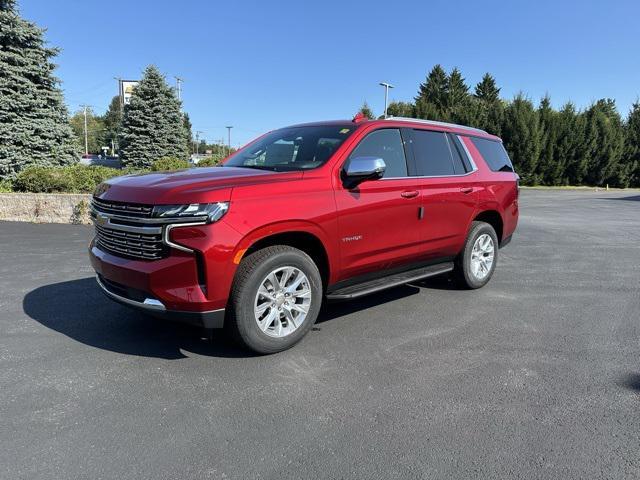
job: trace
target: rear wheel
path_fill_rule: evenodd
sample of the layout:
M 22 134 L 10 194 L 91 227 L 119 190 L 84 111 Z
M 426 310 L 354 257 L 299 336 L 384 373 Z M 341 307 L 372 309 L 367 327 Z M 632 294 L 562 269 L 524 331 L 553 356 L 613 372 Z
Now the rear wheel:
M 464 248 L 457 260 L 455 272 L 457 279 L 462 286 L 467 288 L 474 289 L 482 287 L 489 281 L 495 270 L 498 257 L 498 240 L 494 229 L 490 224 L 476 221 L 472 223 Z
M 289 246 L 271 246 L 250 255 L 241 262 L 234 283 L 231 299 L 229 324 L 232 334 L 243 345 L 259 353 L 273 353 L 287 349 L 299 341 L 315 323 L 319 312 L 322 300 L 322 281 L 317 267 L 313 261 L 306 253 Z

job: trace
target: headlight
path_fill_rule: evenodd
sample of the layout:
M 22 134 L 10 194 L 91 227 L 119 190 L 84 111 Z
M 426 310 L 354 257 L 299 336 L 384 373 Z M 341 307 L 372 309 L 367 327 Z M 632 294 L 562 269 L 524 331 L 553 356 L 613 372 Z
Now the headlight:
M 220 219 L 228 210 L 229 206 L 229 202 L 216 202 L 218 203 L 198 204 L 174 205 L 159 205 L 154 207 L 153 212 L 153 216 L 159 218 L 207 217 L 207 222 L 214 222 Z

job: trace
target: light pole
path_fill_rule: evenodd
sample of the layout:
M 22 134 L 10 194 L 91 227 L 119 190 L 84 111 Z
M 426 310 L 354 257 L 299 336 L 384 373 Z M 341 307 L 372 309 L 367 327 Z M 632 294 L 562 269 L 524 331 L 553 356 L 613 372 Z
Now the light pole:
M 387 116 L 388 96 L 388 91 L 390 88 L 394 88 L 394 86 L 386 82 L 380 82 L 379 85 L 384 87 L 385 89 L 384 104 L 384 117 L 386 120 Z
M 182 85 L 183 81 L 184 81 L 181 77 L 175 76 L 176 82 L 177 97 L 179 101 L 181 101 Z
M 232 130 L 233 126 L 227 126 L 224 128 L 227 128 L 228 132 L 228 148 L 229 156 L 231 153 L 231 128 Z

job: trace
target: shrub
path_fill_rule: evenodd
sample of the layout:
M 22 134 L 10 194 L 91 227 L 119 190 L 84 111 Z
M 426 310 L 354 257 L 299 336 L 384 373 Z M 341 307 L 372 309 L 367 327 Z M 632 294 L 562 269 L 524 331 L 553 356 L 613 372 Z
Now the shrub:
M 9 193 L 13 191 L 13 186 L 11 181 L 7 180 L 0 180 L 0 193 Z
M 219 165 L 220 161 L 224 158 L 222 155 L 213 155 L 202 159 L 197 163 L 197 167 L 213 167 Z
M 152 163 L 151 169 L 153 171 L 173 171 L 188 168 L 190 167 L 189 163 L 185 160 L 180 159 L 175 157 L 164 157 Z
M 41 193 L 92 193 L 98 184 L 105 180 L 122 174 L 121 170 L 100 166 L 89 166 L 77 164 L 72 166 L 62 167 L 44 167 L 36 166 L 26 168 L 19 173 L 13 183 L 13 189 L 20 192 Z

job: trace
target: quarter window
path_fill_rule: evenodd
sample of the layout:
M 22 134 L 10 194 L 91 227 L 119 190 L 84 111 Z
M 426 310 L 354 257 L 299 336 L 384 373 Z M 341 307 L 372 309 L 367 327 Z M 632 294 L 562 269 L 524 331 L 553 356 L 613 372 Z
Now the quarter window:
M 441 132 L 424 130 L 413 130 L 413 142 L 412 142 L 418 176 L 449 176 L 455 174 L 451 153 L 445 134 Z
M 476 147 L 491 170 L 495 172 L 513 172 L 514 170 L 508 155 L 502 143 L 497 141 L 474 137 L 471 137 L 471 140 Z
M 402 138 L 398 129 L 382 129 L 373 132 L 364 138 L 352 152 L 349 158 L 364 157 L 362 156 L 381 158 L 385 163 L 386 167 L 384 177 L 406 177 L 408 173 Z

